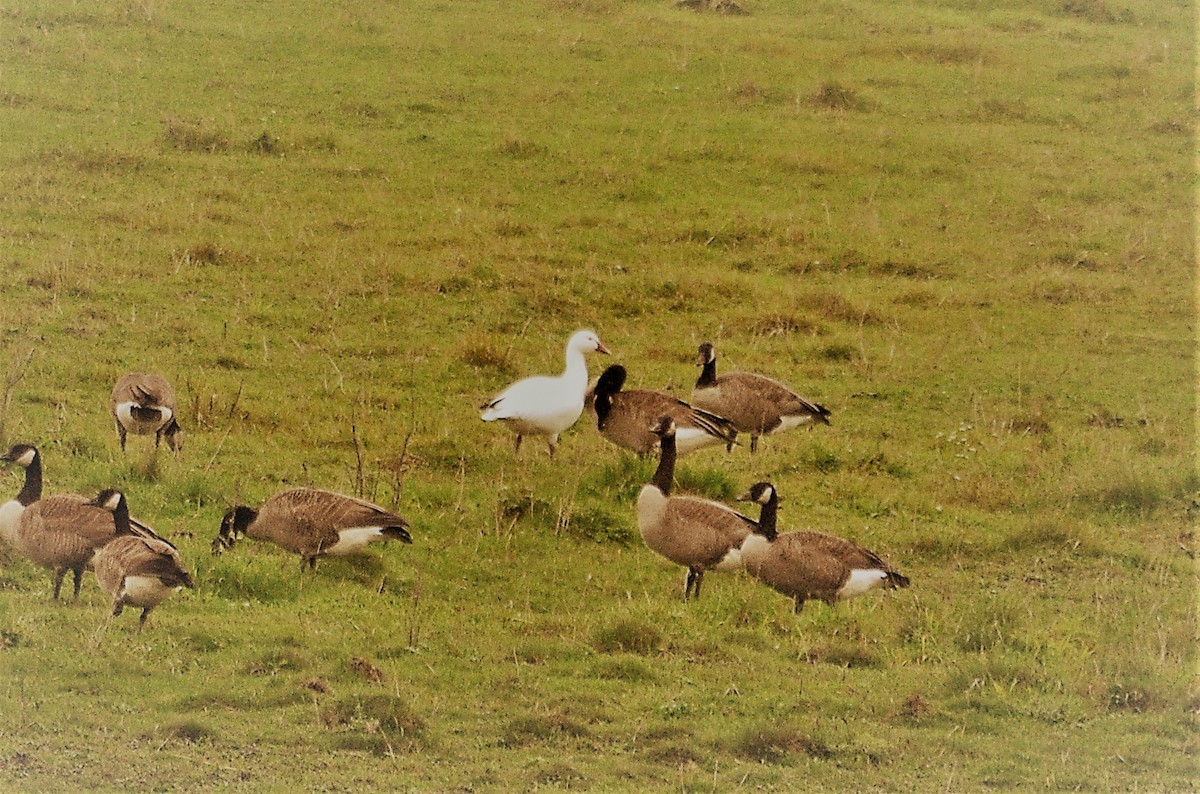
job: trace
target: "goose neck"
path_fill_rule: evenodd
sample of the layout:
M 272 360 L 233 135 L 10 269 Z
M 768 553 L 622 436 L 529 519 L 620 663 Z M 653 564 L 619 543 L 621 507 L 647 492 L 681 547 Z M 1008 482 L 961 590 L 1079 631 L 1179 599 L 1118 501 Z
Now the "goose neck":
M 701 372 L 696 384 L 696 388 L 707 388 L 715 385 L 717 381 L 716 372 L 716 361 L 715 357 L 709 357 L 702 366 Z
M 122 497 L 113 511 L 116 535 L 133 535 L 127 501 Z
M 763 505 L 760 514 L 758 525 L 756 532 L 766 538 L 770 541 L 774 541 L 777 537 L 777 527 L 778 495 L 773 493 L 768 502 Z
M 574 386 L 578 386 L 578 390 L 581 394 L 587 389 L 587 369 L 584 354 L 576 348 L 568 347 L 565 358 L 565 367 L 561 376 L 562 380 Z
M 41 459 L 39 454 L 35 454 L 31 463 L 25 468 L 25 480 L 22 488 L 17 496 L 17 500 L 22 506 L 27 507 L 41 498 L 43 485 Z
M 594 408 L 597 419 L 597 428 L 604 429 L 612 409 L 612 395 L 606 392 L 597 391 L 594 396 Z
M 669 496 L 671 491 L 677 454 L 676 445 L 676 439 L 674 434 L 661 436 L 660 445 L 661 456 L 659 464 L 651 483 L 665 496 Z

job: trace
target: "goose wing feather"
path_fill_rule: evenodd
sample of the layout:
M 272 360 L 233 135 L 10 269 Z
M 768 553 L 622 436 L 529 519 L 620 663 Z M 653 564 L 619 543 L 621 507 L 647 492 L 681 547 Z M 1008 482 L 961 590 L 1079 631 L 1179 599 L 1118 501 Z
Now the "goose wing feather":
M 670 498 L 667 504 L 666 520 L 669 525 L 679 529 L 671 534 L 672 543 L 670 553 L 659 551 L 674 561 L 686 565 L 699 564 L 704 567 L 714 566 L 726 557 L 732 549 L 739 549 L 756 524 L 754 520 L 717 502 L 695 497 L 680 496 Z
M 723 442 L 731 441 L 736 435 L 736 429 L 727 420 L 711 412 L 696 408 L 684 401 L 666 394 L 650 390 L 623 390 L 612 396 L 612 408 L 605 420 L 597 422 L 598 429 L 611 441 L 641 454 L 647 453 L 657 445 L 659 439 L 649 430 L 662 416 L 670 416 L 679 428 L 696 428 Z
M 818 533 L 796 532 L 779 536 L 759 564 L 747 565 L 750 573 L 781 593 L 791 596 L 800 595 L 829 601 L 833 599 L 849 572 L 850 566 L 836 554 L 838 547 L 824 542 Z
M 716 387 L 698 390 L 694 396 L 694 401 L 705 408 L 718 412 L 743 430 L 756 429 L 766 431 L 778 426 L 782 417 L 793 416 L 811 416 L 817 421 L 828 423 L 828 409 L 805 399 L 780 382 L 765 376 L 752 373 L 734 372 L 718 377 Z
M 159 579 L 165 586 L 172 587 L 182 586 L 194 588 L 194 581 L 189 572 L 185 569 L 177 552 L 173 547 L 160 540 L 148 539 L 132 536 L 124 536 L 115 539 L 104 547 L 97 555 L 96 565 L 98 578 L 102 569 L 112 565 L 120 571 L 120 579 L 129 576 L 151 576 Z
M 129 373 L 119 378 L 112 391 L 111 402 L 113 407 L 122 402 L 131 401 L 147 407 L 162 407 L 175 408 L 175 394 L 173 388 L 167 380 L 160 375 L 147 373 Z
M 69 565 L 90 560 L 96 549 L 108 542 L 115 534 L 112 514 L 107 510 L 87 505 L 87 498 L 75 495 L 57 495 L 44 498 L 32 504 L 22 513 L 18 529 L 19 546 L 25 555 L 38 564 L 50 566 Z

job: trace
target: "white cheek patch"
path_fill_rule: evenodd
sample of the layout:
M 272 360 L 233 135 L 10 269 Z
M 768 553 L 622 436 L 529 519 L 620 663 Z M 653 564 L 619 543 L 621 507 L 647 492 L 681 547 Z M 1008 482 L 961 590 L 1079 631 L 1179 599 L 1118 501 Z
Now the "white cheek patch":
M 880 569 L 853 569 L 844 585 L 838 592 L 838 598 L 847 598 L 863 594 L 882 583 L 888 575 Z
M 30 449 L 26 451 L 13 462 L 24 468 L 28 468 L 33 462 L 37 454 L 35 450 Z

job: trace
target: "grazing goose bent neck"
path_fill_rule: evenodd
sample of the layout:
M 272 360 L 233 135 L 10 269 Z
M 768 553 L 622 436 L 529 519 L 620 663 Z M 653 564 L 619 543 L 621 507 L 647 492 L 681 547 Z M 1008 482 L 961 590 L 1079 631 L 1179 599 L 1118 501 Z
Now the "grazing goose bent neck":
M 621 391 L 627 376 L 627 372 L 625 368 L 617 363 L 609 367 L 600 375 L 594 390 L 594 402 L 593 406 L 597 416 L 597 425 L 600 430 L 604 429 L 612 409 L 614 396 Z

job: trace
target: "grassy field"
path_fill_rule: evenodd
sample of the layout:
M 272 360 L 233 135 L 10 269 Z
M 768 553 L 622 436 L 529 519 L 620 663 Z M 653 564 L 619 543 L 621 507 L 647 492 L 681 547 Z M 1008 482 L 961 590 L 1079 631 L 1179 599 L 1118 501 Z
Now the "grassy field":
M 1152 0 L 744 0 L 744 15 L 678 8 L 669 0 L 362 0 L 354 3 L 4 0 L 0 11 L 0 442 L 33 441 L 43 452 L 48 493 L 123 488 L 135 513 L 178 544 L 200 585 L 158 609 L 141 635 L 131 613 L 114 620 L 90 574 L 78 604 L 51 602 L 49 574 L 10 553 L 0 558 L 0 790 L 499 791 L 546 789 L 724 791 L 1193 791 L 1198 784 L 1197 552 L 1194 3 Z M 684 459 L 679 487 L 729 501 L 759 478 L 778 484 L 783 528 L 819 527 L 876 549 L 912 579 L 913 587 L 792 615 L 788 601 L 741 575 L 709 575 L 701 601 L 681 603 L 683 573 L 650 554 L 637 536 L 632 501 L 654 466 L 607 445 L 584 417 L 551 460 L 534 440 L 514 459 L 509 433 L 479 421 L 475 406 L 519 375 L 559 370 L 567 335 L 593 326 L 637 386 L 690 392 L 697 343 L 715 341 L 723 368 L 771 373 L 832 410 L 833 425 Z M 218 558 L 208 552 L 225 508 L 301 483 L 363 494 L 410 517 L 415 542 L 301 573 L 299 558 L 251 541 Z M 177 458 L 134 437 L 123 456 L 107 417 L 107 392 L 124 370 L 161 371 L 180 391 L 186 448 Z M 20 489 L 16 469 L 0 471 L 0 498 Z

